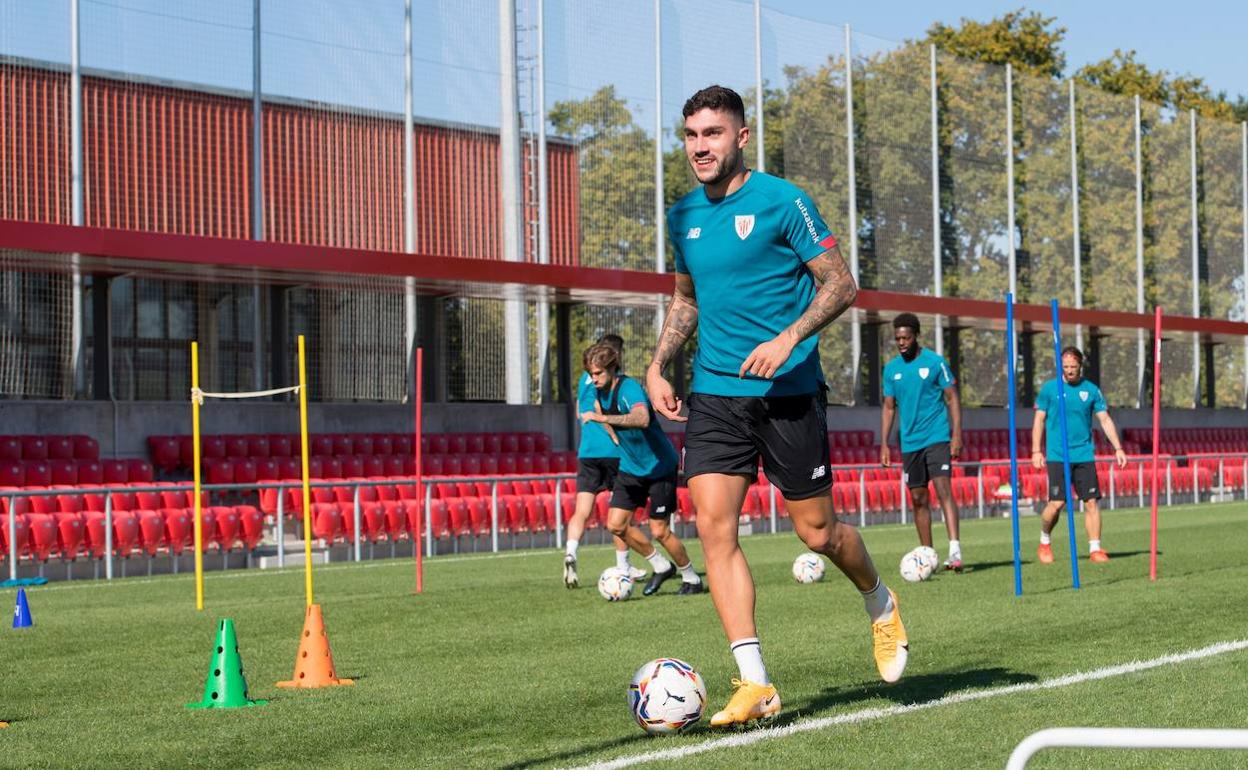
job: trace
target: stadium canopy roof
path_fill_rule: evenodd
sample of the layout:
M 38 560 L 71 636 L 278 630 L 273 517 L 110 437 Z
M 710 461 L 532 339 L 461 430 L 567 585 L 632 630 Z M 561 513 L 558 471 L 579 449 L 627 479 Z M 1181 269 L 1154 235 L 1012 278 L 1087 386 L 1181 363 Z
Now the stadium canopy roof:
M 277 285 L 332 287 L 356 283 L 361 278 L 374 279 L 376 287 L 404 291 L 407 277 L 414 280 L 416 291 L 424 295 L 544 300 L 562 303 L 651 305 L 672 292 L 672 276 L 638 271 L 561 266 L 241 240 L 4 220 L 0 220 L 0 268 L 20 270 L 66 272 L 76 264 L 85 273 L 215 282 L 256 282 Z M 942 316 L 947 324 L 973 328 L 1004 328 L 1005 302 L 908 294 L 861 289 L 856 305 L 871 322 L 905 311 L 929 317 Z M 1061 322 L 1096 327 L 1103 334 L 1134 337 L 1136 329 L 1152 329 L 1152 315 L 1085 308 L 1061 308 Z M 1164 331 L 1196 333 L 1217 341 L 1233 341 L 1248 337 L 1248 323 L 1165 314 Z M 1050 308 L 1046 305 L 1018 304 L 1015 319 L 1036 331 L 1050 328 Z

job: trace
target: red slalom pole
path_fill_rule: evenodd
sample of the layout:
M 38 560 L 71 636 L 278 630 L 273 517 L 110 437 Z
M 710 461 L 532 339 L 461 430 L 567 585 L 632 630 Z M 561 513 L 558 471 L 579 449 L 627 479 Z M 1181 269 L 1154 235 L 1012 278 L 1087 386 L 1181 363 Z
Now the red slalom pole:
M 417 504 L 417 512 L 414 538 L 416 594 L 423 594 L 423 543 L 422 536 L 425 511 L 425 496 L 423 492 L 423 468 L 422 447 L 423 425 L 423 348 L 417 347 L 415 354 L 415 427 L 414 444 L 415 466 L 415 480 Z
M 1150 571 L 1150 581 L 1157 581 L 1158 513 L 1158 476 L 1160 429 L 1161 372 L 1162 307 L 1155 307 L 1153 358 L 1154 371 L 1152 399 L 1153 403 L 1152 428 L 1151 508 Z

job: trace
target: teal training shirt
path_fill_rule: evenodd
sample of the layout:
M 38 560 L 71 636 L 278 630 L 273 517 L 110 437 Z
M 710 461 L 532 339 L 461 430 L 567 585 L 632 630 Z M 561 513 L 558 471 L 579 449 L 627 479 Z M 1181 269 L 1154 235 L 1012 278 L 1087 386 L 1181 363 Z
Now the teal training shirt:
M 641 385 L 630 377 L 621 377 L 614 393 L 598 391 L 605 414 L 628 414 L 636 404 L 643 404 L 650 413 L 650 421 L 646 429 L 614 427 L 619 440 L 620 471 L 640 478 L 658 478 L 671 475 L 677 470 L 679 459 L 675 449 L 663 431 L 658 419 Z
M 951 432 L 943 395 L 945 390 L 957 383 L 944 357 L 929 349 L 921 348 L 909 363 L 900 354 L 889 361 L 883 371 L 883 394 L 896 400 L 900 419 L 899 430 L 902 452 L 917 451 L 933 444 L 950 441 Z
M 815 335 L 799 343 L 771 380 L 739 375 L 740 367 L 757 345 L 775 338 L 807 309 L 816 293 L 816 285 L 805 263 L 837 244 L 809 197 L 799 188 L 783 179 L 752 170 L 741 188 L 720 199 L 710 199 L 701 187 L 683 197 L 668 210 L 667 227 L 675 254 L 675 271 L 692 276 L 698 308 L 698 347 L 693 366 L 692 393 L 725 396 L 780 396 L 813 393 L 824 383 Z
M 618 458 L 620 454 L 619 449 L 611 439 L 603 424 L 595 422 L 581 423 L 581 432 L 577 454 L 578 458 Z M 588 373 L 584 371 L 578 383 L 578 415 L 587 411 L 594 411 L 598 393 Z
M 1065 384 L 1065 407 L 1070 463 L 1094 462 L 1095 450 L 1092 434 L 1092 416 L 1108 410 L 1102 393 L 1097 385 L 1089 380 L 1083 379 L 1077 384 Z M 1051 462 L 1063 462 L 1062 438 L 1059 420 L 1058 379 L 1051 379 L 1043 384 L 1037 396 L 1035 408 L 1045 413 L 1046 461 Z

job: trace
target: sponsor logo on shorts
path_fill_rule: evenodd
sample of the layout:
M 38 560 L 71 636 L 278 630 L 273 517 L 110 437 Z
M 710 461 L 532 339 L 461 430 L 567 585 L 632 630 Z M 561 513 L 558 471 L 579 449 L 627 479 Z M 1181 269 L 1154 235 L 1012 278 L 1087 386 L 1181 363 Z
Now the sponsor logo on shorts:
M 661 514 L 666 512 L 667 510 L 666 506 L 659 506 L 655 508 L 655 513 L 657 514 Z
M 1097 488 L 1095 486 L 1091 486 L 1088 491 L 1091 493 L 1097 492 Z
M 741 240 L 745 240 L 749 236 L 753 229 L 755 221 L 755 215 L 735 215 L 735 228 L 738 236 Z
M 926 367 L 922 367 L 918 370 L 921 378 L 925 380 L 930 373 L 930 369 Z
M 902 478 L 903 482 L 904 482 L 908 483 L 909 479 L 909 475 L 908 472 L 903 472 Z
M 941 466 L 941 470 L 949 470 L 949 464 L 942 464 Z
M 699 239 L 701 234 L 701 227 L 692 227 L 687 231 L 686 239 Z
M 811 480 L 815 480 L 824 477 L 826 474 L 826 465 L 820 465 L 813 469 L 812 472 Z

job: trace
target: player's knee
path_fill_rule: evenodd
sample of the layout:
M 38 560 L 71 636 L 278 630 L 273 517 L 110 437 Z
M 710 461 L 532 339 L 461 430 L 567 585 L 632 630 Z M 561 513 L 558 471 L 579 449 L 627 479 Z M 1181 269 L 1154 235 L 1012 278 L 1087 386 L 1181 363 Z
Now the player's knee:
M 651 518 L 649 522 L 650 531 L 653 537 L 657 539 L 663 539 L 671 534 L 670 526 L 667 520 L 661 519 L 655 519 Z
M 608 520 L 606 527 L 611 534 L 616 536 L 623 537 L 627 531 L 628 526 L 627 521 L 618 521 Z
M 910 492 L 913 504 L 917 507 L 923 507 L 928 505 L 929 501 L 929 494 L 926 488 L 912 488 Z

